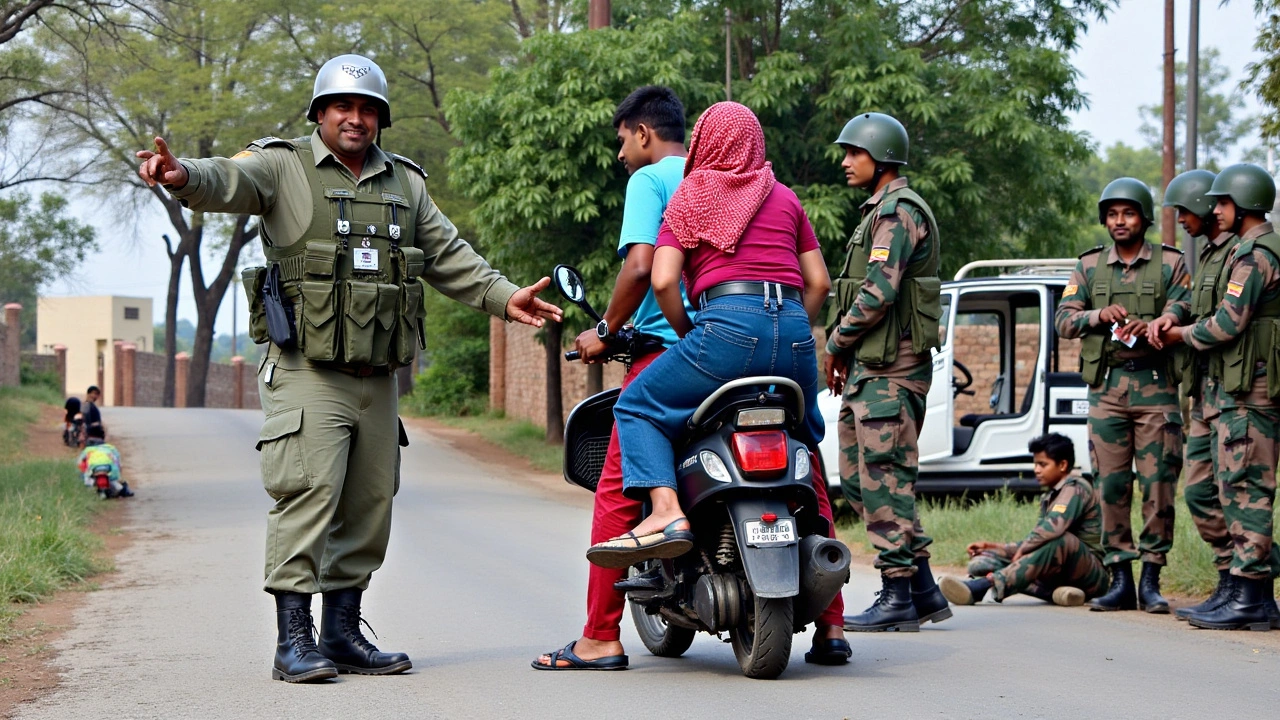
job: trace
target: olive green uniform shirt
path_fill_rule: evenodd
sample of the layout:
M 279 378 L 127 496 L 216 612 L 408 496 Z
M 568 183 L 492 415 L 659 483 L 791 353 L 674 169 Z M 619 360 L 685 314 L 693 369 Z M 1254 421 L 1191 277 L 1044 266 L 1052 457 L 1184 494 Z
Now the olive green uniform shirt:
M 190 176 L 184 187 L 169 191 L 188 208 L 196 211 L 252 214 L 260 217 L 263 242 L 275 247 L 286 247 L 300 240 L 312 223 L 313 197 L 300 155 L 287 147 L 271 146 L 241 152 L 231 158 L 180 159 Z M 467 305 L 504 319 L 506 305 L 518 288 L 490 266 L 459 234 L 456 227 L 436 206 L 427 192 L 424 175 L 409 171 L 409 202 L 416 221 L 415 246 L 425 252 L 426 268 L 422 278 L 441 293 Z M 363 170 L 358 178 L 330 152 L 317 129 L 310 138 L 317 168 L 328 162 L 337 167 L 355 191 L 372 192 L 384 174 L 393 175 L 394 159 L 375 145 L 370 146 Z

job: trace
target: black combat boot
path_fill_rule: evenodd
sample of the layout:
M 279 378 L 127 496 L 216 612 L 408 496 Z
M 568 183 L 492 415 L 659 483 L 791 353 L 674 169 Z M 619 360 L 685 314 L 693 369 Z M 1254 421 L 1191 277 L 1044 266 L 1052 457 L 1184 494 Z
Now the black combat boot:
M 1097 611 L 1108 611 L 1133 610 L 1137 609 L 1137 600 L 1135 586 L 1132 572 L 1131 563 L 1126 561 L 1111 566 L 1112 582 L 1107 592 L 1103 595 L 1093 599 L 1089 603 L 1090 610 Z
M 950 576 L 944 576 L 939 586 L 940 591 L 946 599 L 957 605 L 972 605 L 982 601 L 986 594 L 994 584 L 986 578 L 975 578 L 964 581 Z
M 1218 570 L 1219 579 L 1216 587 L 1206 600 L 1196 605 L 1175 609 L 1174 614 L 1176 619 L 1185 621 L 1193 613 L 1205 612 L 1214 609 L 1227 600 L 1231 595 L 1231 589 L 1233 578 L 1228 570 Z
M 311 682 L 333 678 L 339 674 L 333 662 L 319 653 L 315 641 L 313 620 L 310 610 L 312 597 L 308 594 L 279 592 L 275 594 L 277 610 L 278 640 L 272 673 L 273 679 L 294 683 Z
M 844 617 L 844 627 L 845 631 L 866 632 L 879 632 L 891 630 L 906 632 L 918 632 L 920 622 L 911 598 L 910 577 L 891 578 L 882 574 L 882 587 L 875 602 L 862 614 Z
M 916 558 L 913 562 L 916 568 L 915 574 L 910 578 L 911 598 L 921 625 L 931 622 L 938 623 L 952 617 L 952 612 L 949 607 L 948 600 L 941 591 L 932 574 L 927 558 Z
M 386 675 L 404 672 L 413 666 L 405 653 L 383 653 L 364 637 L 359 626 L 361 622 L 360 605 L 362 590 L 352 588 L 323 593 L 321 633 L 319 649 L 322 654 L 333 662 L 339 672 L 369 675 Z
M 1255 579 L 1235 577 L 1231 597 L 1215 609 L 1191 614 L 1187 620 L 1192 626 L 1209 629 L 1266 631 L 1271 629 L 1271 619 L 1268 615 L 1268 602 L 1270 594 L 1265 587 L 1273 581 L 1269 579 Z
M 1270 628 L 1280 630 L 1280 608 L 1277 604 L 1275 597 L 1274 582 L 1274 578 L 1267 580 L 1263 585 L 1267 613 L 1272 627 Z
M 1162 566 L 1148 562 L 1143 562 L 1138 587 L 1138 608 L 1150 614 L 1169 614 L 1169 604 L 1160 593 L 1160 574 Z

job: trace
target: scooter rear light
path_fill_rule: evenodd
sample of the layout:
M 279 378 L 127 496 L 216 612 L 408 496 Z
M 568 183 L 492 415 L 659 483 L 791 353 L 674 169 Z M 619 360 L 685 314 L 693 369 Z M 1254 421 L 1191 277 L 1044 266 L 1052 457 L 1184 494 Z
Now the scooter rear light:
M 110 484 L 108 475 L 98 475 L 95 479 L 95 488 L 101 490 L 108 488 Z
M 780 431 L 735 432 L 732 437 L 734 457 L 739 468 L 749 477 L 754 477 L 778 473 L 786 469 L 788 465 L 787 438 L 785 433 Z

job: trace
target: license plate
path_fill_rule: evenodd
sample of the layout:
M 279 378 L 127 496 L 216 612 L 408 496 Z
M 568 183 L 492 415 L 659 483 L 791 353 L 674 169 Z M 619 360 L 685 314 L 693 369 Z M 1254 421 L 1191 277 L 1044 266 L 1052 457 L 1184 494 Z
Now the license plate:
M 767 524 L 758 520 L 744 522 L 748 545 L 755 546 L 796 542 L 794 519 L 779 519 L 773 523 Z
M 1073 415 L 1089 415 L 1089 404 L 1088 400 L 1072 400 L 1071 411 Z

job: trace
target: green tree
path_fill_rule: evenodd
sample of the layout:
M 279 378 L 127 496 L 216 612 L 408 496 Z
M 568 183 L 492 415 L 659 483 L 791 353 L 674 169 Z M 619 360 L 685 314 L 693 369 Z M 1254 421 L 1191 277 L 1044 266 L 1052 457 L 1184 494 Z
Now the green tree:
M 1260 118 L 1260 129 L 1263 136 L 1273 140 L 1280 137 L 1280 0 L 1255 0 L 1254 5 L 1259 24 L 1254 46 L 1262 55 L 1262 59 L 1246 66 L 1246 79 L 1241 85 L 1252 89 L 1267 109 Z
M 1224 89 L 1230 78 L 1230 70 L 1221 63 L 1220 52 L 1215 48 L 1209 47 L 1202 50 L 1200 57 L 1197 138 L 1197 159 L 1200 166 L 1216 171 L 1231 149 L 1249 137 L 1257 128 L 1258 118 L 1252 115 L 1239 115 L 1245 106 L 1243 93 L 1238 88 Z M 1187 65 L 1184 61 L 1175 64 L 1176 81 L 1175 90 L 1175 162 L 1179 173 L 1183 168 L 1186 129 Z M 1140 130 L 1151 147 L 1158 152 L 1162 149 L 1163 103 L 1144 107 L 1140 109 L 1145 118 Z
M 47 192 L 34 201 L 27 193 L 16 192 L 0 198 L 0 304 L 15 302 L 23 304 L 21 345 L 32 348 L 36 341 L 36 307 L 39 290 L 56 281 L 70 276 L 77 270 L 87 254 L 97 249 L 94 229 L 68 216 L 66 198 Z

